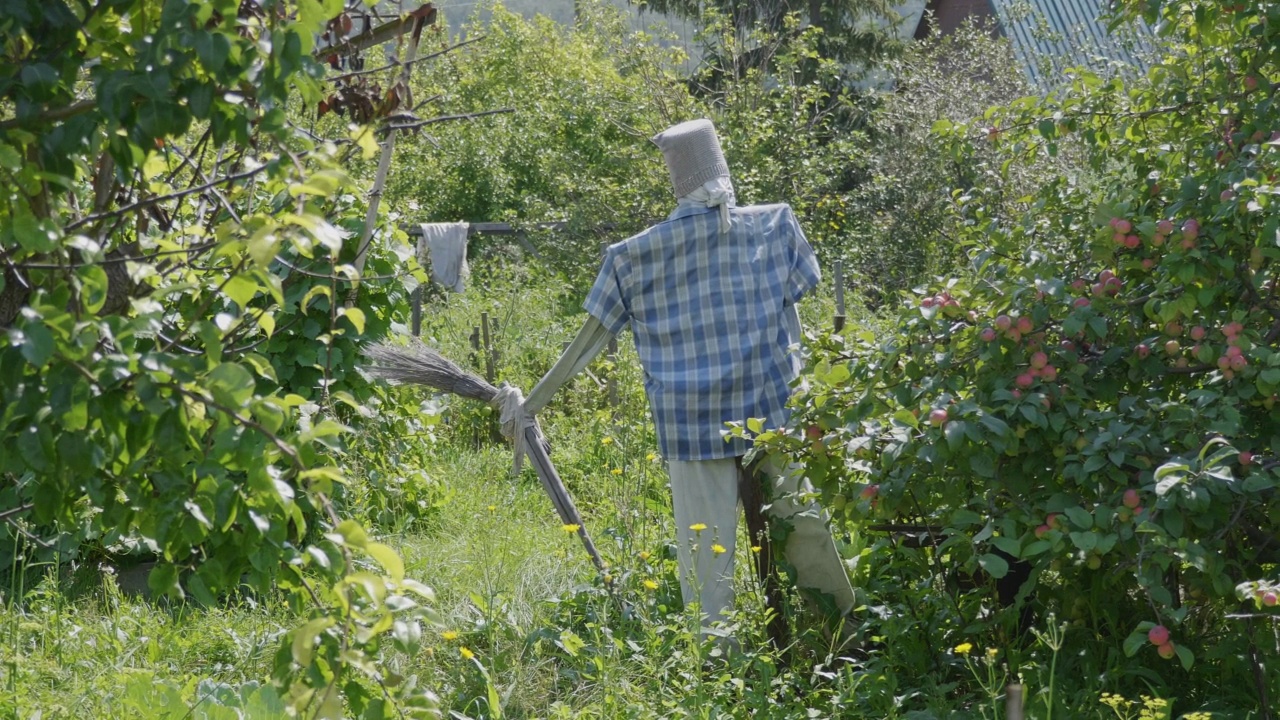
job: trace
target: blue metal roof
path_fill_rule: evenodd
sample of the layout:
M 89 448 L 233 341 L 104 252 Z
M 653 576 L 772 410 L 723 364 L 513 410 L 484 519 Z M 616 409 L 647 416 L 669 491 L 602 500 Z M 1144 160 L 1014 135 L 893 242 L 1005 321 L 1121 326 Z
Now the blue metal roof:
M 1063 78 L 1062 71 L 1068 67 L 1085 66 L 1102 74 L 1121 72 L 1146 72 L 1148 56 L 1155 50 L 1154 36 L 1148 27 L 1140 22 L 1123 25 L 1112 34 L 1107 29 L 1105 0 L 991 0 L 1004 33 L 1010 40 L 1019 59 L 1032 82 L 1045 89 L 1059 84 Z

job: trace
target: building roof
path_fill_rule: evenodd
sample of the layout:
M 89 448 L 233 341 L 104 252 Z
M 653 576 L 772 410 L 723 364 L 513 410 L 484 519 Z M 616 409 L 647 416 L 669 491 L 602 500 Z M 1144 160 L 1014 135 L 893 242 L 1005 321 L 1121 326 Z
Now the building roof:
M 1103 74 L 1122 72 L 1146 72 L 1148 57 L 1155 48 L 1154 35 L 1142 21 L 1120 26 L 1113 32 L 1108 31 L 1106 0 L 990 0 L 996 12 L 1001 29 L 1011 42 L 1024 70 L 1033 83 L 1045 89 L 1061 83 L 1064 68 L 1086 66 Z

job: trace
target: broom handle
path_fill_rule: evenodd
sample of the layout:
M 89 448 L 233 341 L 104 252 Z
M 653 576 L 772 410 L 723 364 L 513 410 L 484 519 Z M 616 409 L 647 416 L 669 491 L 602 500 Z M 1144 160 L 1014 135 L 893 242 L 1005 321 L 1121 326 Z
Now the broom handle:
M 545 439 L 537 425 L 532 425 L 524 429 L 528 455 L 546 492 L 550 498 L 564 524 L 577 526 L 576 533 L 600 574 L 605 577 L 607 573 L 603 560 L 586 530 L 585 524 L 570 495 L 550 460 Z

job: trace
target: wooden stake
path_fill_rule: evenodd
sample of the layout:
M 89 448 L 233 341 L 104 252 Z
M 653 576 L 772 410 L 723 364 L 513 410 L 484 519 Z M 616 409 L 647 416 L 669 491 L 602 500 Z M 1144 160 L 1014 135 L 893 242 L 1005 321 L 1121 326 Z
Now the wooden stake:
M 617 408 L 619 402 L 618 397 L 618 390 L 616 374 L 618 354 L 618 348 L 616 336 L 612 336 L 609 341 L 607 358 L 610 366 L 609 373 L 607 380 L 607 396 L 610 407 Z
M 419 285 L 411 294 L 411 332 L 414 337 L 420 337 L 421 330 L 423 295 L 423 286 Z
M 373 186 L 370 191 L 367 212 L 354 265 L 358 278 L 363 272 L 367 255 L 377 221 L 380 202 L 393 156 L 397 134 L 395 128 L 387 131 L 387 136 L 382 146 L 380 159 Z M 436 14 L 429 4 L 422 6 L 428 10 L 421 16 L 413 15 L 414 21 L 413 29 L 402 70 L 398 81 L 405 89 L 409 87 L 413 60 L 416 56 L 423 27 L 428 23 L 434 23 Z M 347 306 L 353 306 L 358 298 L 359 282 L 357 279 L 347 298 Z M 365 131 L 374 132 L 371 126 Z
M 842 260 L 836 260 L 834 267 L 834 278 L 835 290 L 836 312 L 833 324 L 835 332 L 842 332 L 846 322 L 844 291 L 843 265 Z
M 1007 720 L 1024 720 L 1024 704 L 1023 693 L 1024 689 L 1021 684 L 1011 684 L 1007 687 L 1006 694 L 1006 716 Z
M 485 366 L 485 377 L 488 382 L 492 384 L 495 380 L 495 370 L 490 327 L 490 320 L 488 312 L 482 312 L 481 321 L 482 350 Z

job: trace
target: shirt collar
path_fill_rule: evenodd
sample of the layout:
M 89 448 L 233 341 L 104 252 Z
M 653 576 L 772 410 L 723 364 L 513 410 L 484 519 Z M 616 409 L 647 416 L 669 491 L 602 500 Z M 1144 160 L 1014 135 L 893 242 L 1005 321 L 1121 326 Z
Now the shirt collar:
M 690 216 L 697 214 L 701 214 L 718 210 L 718 207 L 710 207 L 694 205 L 684 205 L 678 207 L 668 216 L 667 220 L 674 220 Z

